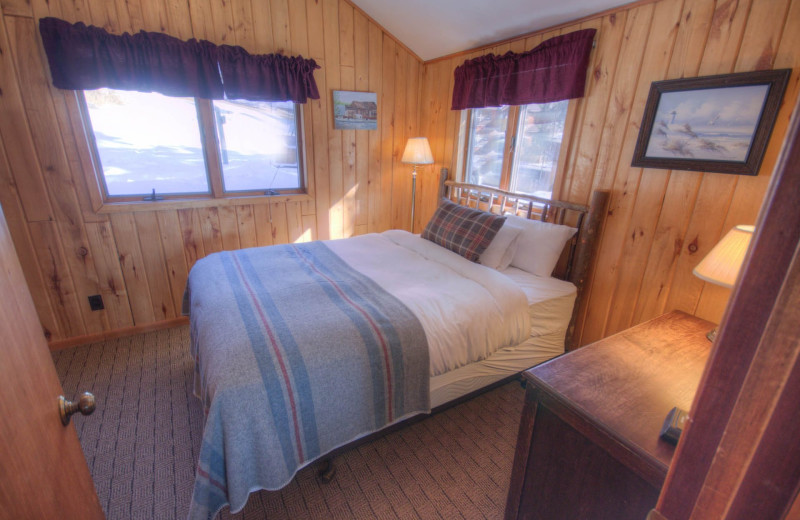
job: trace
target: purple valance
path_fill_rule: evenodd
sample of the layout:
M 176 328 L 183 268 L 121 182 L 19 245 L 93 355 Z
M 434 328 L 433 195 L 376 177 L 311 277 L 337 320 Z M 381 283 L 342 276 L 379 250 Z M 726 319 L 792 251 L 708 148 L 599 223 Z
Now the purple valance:
M 551 102 L 583 96 L 589 56 L 596 29 L 586 29 L 548 39 L 533 49 L 521 54 L 509 52 L 501 56 L 490 54 L 466 61 L 455 70 L 452 110 Z
M 307 98 L 316 99 L 320 97 L 313 74 L 315 69 L 320 68 L 313 59 L 305 59 L 301 57 L 289 57 L 277 54 L 263 55 L 252 55 L 240 46 L 221 45 L 218 50 L 219 65 L 223 77 L 225 93 L 230 99 L 240 99 L 274 101 L 292 101 L 296 103 L 305 103 Z
M 55 86 L 62 89 L 83 90 L 107 87 L 122 90 L 135 90 L 145 92 L 158 92 L 169 96 L 212 98 L 223 98 L 223 89 L 216 62 L 216 46 L 208 41 L 189 40 L 185 41 L 160 33 L 142 31 L 136 34 L 112 35 L 103 29 L 81 23 L 72 24 L 56 18 L 42 18 L 40 22 L 40 30 Z
M 40 19 L 39 25 L 54 84 L 58 89 L 85 90 L 106 87 L 115 89 L 162 93 L 171 96 L 213 99 L 241 99 L 305 103 L 307 98 L 318 99 L 319 95 L 313 73 L 317 66 L 314 60 L 280 55 L 252 55 L 241 47 L 219 46 L 204 40 L 183 41 L 165 34 L 141 31 L 135 34 L 113 35 L 101 28 L 78 23 L 74 24 L 52 17 Z

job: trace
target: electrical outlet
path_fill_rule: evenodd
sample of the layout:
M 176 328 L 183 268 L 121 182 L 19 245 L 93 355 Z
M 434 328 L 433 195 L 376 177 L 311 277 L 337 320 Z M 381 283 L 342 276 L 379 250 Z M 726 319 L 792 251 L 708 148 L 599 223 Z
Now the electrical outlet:
M 104 308 L 103 300 L 101 295 L 92 295 L 88 297 L 89 304 L 92 311 L 103 310 Z

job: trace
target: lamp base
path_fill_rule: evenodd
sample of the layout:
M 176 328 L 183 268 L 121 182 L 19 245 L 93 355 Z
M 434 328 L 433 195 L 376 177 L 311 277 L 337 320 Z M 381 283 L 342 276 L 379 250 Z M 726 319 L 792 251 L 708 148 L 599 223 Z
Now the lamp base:
M 709 331 L 706 335 L 707 339 L 712 342 L 714 342 L 715 339 L 717 334 L 717 329 L 715 326 L 715 328 Z
M 414 233 L 414 222 L 415 206 L 415 202 L 416 194 L 415 196 L 416 188 L 416 163 L 414 169 L 412 173 L 412 179 L 411 212 L 411 216 L 410 229 L 411 233 Z

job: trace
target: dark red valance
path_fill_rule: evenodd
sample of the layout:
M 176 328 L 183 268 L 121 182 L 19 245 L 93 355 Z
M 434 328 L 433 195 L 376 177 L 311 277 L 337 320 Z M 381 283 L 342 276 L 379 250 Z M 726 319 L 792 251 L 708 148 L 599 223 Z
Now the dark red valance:
M 141 31 L 135 34 L 112 35 L 103 29 L 79 23 L 74 24 L 55 18 L 44 18 L 39 21 L 40 30 L 55 86 L 62 89 L 85 90 L 107 87 L 114 89 L 161 93 L 172 96 L 214 99 L 241 99 L 305 103 L 307 98 L 318 99 L 319 95 L 312 72 L 318 67 L 314 60 L 280 55 L 252 55 L 241 47 L 219 46 L 204 40 L 184 41 L 164 34 Z
M 157 92 L 172 96 L 209 98 L 218 99 L 223 97 L 223 90 L 216 59 L 216 46 L 208 41 L 189 40 L 183 41 L 165 34 L 142 31 L 136 34 L 113 35 L 100 28 L 79 23 L 74 24 L 55 18 L 42 18 L 40 22 L 40 31 L 50 66 L 54 86 L 62 89 L 83 90 L 105 87 L 123 90 L 133 90 L 145 92 Z
M 532 50 L 520 54 L 509 52 L 501 56 L 490 54 L 466 61 L 455 70 L 452 110 L 509 105 L 523 105 L 533 103 L 543 103 L 581 97 L 584 93 L 586 71 L 596 29 L 586 29 L 548 39 Z
M 277 54 L 265 55 L 252 55 L 240 46 L 221 45 L 219 49 L 218 59 L 223 78 L 225 94 L 232 99 L 240 99 L 274 101 L 292 101 L 296 103 L 305 103 L 307 98 L 316 99 L 320 97 L 313 74 L 315 69 L 320 68 L 313 59 L 305 59 L 301 57 L 289 57 Z

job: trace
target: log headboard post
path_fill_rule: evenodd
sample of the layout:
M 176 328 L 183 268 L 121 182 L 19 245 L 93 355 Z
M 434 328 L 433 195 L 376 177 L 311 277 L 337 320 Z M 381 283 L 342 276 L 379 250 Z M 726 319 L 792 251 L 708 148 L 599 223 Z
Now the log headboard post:
M 438 188 L 437 206 L 441 204 L 441 200 L 446 196 L 446 189 L 445 184 L 448 179 L 448 168 L 441 168 L 440 172 L 440 176 Z
M 574 334 L 577 317 L 582 314 L 586 306 L 585 296 L 586 286 L 599 245 L 599 238 L 608 208 L 610 193 L 606 190 L 595 190 L 592 195 L 588 213 L 583 220 L 579 231 L 575 253 L 575 257 L 569 279 L 577 288 L 577 295 L 572 317 L 568 327 L 565 342 L 565 349 L 569 351 L 578 347 Z

